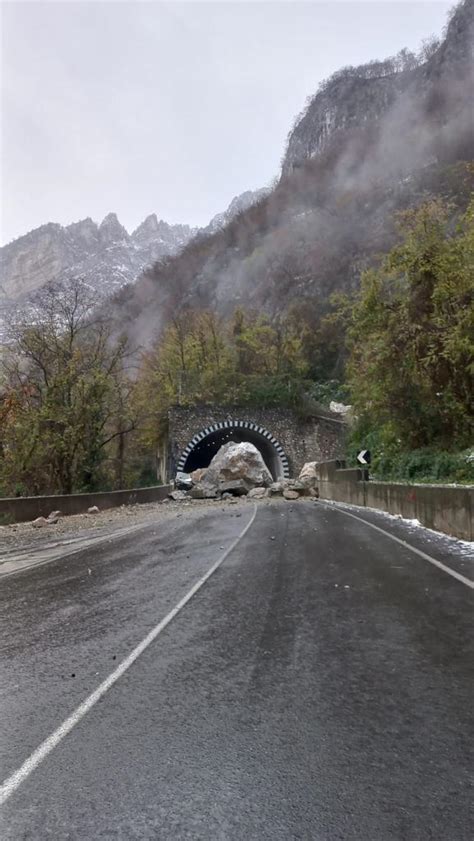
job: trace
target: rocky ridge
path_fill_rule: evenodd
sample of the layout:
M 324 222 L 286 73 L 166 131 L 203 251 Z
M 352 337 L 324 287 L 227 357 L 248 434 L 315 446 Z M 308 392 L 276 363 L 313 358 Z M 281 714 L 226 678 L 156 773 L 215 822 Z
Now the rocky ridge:
M 381 121 L 394 107 L 401 118 L 411 112 L 412 119 L 420 121 L 442 103 L 433 102 L 433 88 L 444 82 L 442 97 L 445 105 L 452 105 L 451 116 L 455 116 L 464 94 L 469 95 L 468 89 L 473 83 L 473 64 L 474 32 L 472 0 L 465 0 L 453 10 L 442 41 L 428 39 L 419 56 L 402 49 L 397 56 L 381 61 L 374 61 L 364 66 L 343 68 L 321 85 L 317 93 L 312 97 L 290 133 L 282 167 L 283 176 L 288 175 L 307 161 L 322 154 L 333 141 L 337 133 L 364 127 L 369 122 Z
M 89 217 L 66 226 L 50 222 L 0 248 L 0 337 L 3 331 L 2 326 L 15 308 L 27 302 L 29 297 L 47 283 L 70 277 L 82 277 L 102 297 L 107 298 L 126 285 L 134 283 L 144 270 L 166 257 L 178 254 L 193 237 L 210 235 L 222 229 L 237 215 L 266 195 L 267 190 L 248 191 L 234 198 L 226 210 L 216 215 L 205 228 L 193 228 L 184 224 L 169 224 L 151 213 L 130 235 L 114 213 L 110 213 L 98 224 Z
M 18 300 L 38 289 L 46 283 L 58 280 L 65 275 L 81 276 L 102 294 L 107 295 L 135 279 L 145 267 L 168 255 L 177 253 L 195 234 L 197 229 L 193 229 L 186 225 L 170 225 L 151 214 L 131 235 L 120 223 L 115 213 L 110 213 L 98 224 L 88 218 L 64 227 L 54 223 L 48 223 L 11 242 L 0 250 L 0 293 L 10 300 Z
M 283 163 L 282 176 L 269 193 L 200 243 L 199 238 L 166 265 L 156 264 L 133 288 L 120 293 L 116 302 L 116 315 L 124 329 L 139 335 L 143 344 L 151 340 L 162 326 L 184 308 L 212 308 L 227 316 L 239 306 L 266 313 L 273 319 L 295 304 L 317 303 L 323 309 L 334 292 L 350 292 L 358 287 L 361 273 L 397 242 L 396 214 L 437 197 L 453 207 L 453 222 L 466 208 L 473 183 L 474 122 L 472 112 L 474 0 L 464 0 L 453 10 L 442 41 L 413 59 L 403 49 L 397 57 L 357 68 L 343 68 L 322 86 L 292 130 Z

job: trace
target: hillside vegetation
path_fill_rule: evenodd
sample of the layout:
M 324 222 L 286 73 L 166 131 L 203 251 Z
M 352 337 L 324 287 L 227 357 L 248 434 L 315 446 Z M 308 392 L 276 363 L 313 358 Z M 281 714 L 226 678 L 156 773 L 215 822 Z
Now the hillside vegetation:
M 23 313 L 18 308 L 0 362 L 0 493 L 49 493 L 150 484 L 156 480 L 156 458 L 166 438 L 167 411 L 173 403 L 222 402 L 252 406 L 287 405 L 304 414 L 318 411 L 333 398 L 352 403 L 356 422 L 352 431 L 351 452 L 361 446 L 372 449 L 377 476 L 474 482 L 474 461 L 470 456 L 472 428 L 474 293 L 474 188 L 472 100 L 472 0 L 466 0 L 455 9 L 441 43 L 432 45 L 414 66 L 385 67 L 344 70 L 322 87 L 292 131 L 281 178 L 274 189 L 215 233 L 195 237 L 178 257 L 161 259 L 138 283 L 123 290 L 106 311 L 83 279 L 44 287 Z M 376 84 L 386 92 L 370 115 L 364 109 L 366 87 Z M 329 105 L 333 110 L 325 136 L 315 134 Z M 352 113 L 346 93 L 361 85 Z
M 195 238 L 177 258 L 161 260 L 134 285 L 122 291 L 116 302 L 117 316 L 127 333 L 142 344 L 149 344 L 170 320 L 186 307 L 214 309 L 225 315 L 242 305 L 276 317 L 296 301 L 316 300 L 323 309 L 333 291 L 349 292 L 359 287 L 362 272 L 376 262 L 379 255 L 388 251 L 396 241 L 395 214 L 436 198 L 450 202 L 452 217 L 465 211 L 474 182 L 468 166 L 474 146 L 474 127 L 472 119 L 472 86 L 473 0 L 464 0 L 453 13 L 442 42 L 426 53 L 425 60 L 413 68 L 395 64 L 390 72 L 373 66 L 344 69 L 323 85 L 293 129 L 284 159 L 282 175 L 272 191 L 255 205 L 234 218 L 221 232 Z M 373 85 L 383 86 L 383 93 L 373 98 Z
M 456 454 L 469 446 L 472 427 L 474 336 L 474 198 L 454 229 L 451 224 L 451 207 L 434 200 L 398 218 L 399 243 L 375 267 L 364 273 L 359 291 L 332 296 L 324 315 L 314 307 L 296 305 L 278 319 L 239 308 L 228 319 L 211 310 L 187 310 L 169 324 L 150 350 L 138 354 L 124 338 L 114 342 L 108 320 L 96 318 L 96 304 L 87 285 L 78 282 L 44 290 L 38 298 L 34 325 L 29 317 L 14 326 L 9 347 L 2 357 L 3 391 L 0 407 L 0 485 L 5 493 L 64 492 L 150 483 L 155 479 L 155 458 L 166 438 L 167 411 L 175 402 L 184 405 L 211 402 L 253 406 L 288 405 L 302 413 L 320 411 L 317 400 L 345 396 L 352 401 L 357 419 L 351 445 L 370 447 L 375 454 L 375 470 L 387 475 L 467 481 L 474 480 L 474 461 Z

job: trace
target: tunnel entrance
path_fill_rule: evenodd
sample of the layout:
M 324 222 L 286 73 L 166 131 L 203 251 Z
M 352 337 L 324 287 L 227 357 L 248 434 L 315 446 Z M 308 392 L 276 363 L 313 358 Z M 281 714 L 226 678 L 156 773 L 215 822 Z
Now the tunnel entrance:
M 209 426 L 197 434 L 187 446 L 179 459 L 177 470 L 189 473 L 199 468 L 208 467 L 212 459 L 223 445 L 231 441 L 238 443 L 245 441 L 252 443 L 260 452 L 274 480 L 289 477 L 289 469 L 287 457 L 278 441 L 264 428 L 248 421 L 227 421 Z

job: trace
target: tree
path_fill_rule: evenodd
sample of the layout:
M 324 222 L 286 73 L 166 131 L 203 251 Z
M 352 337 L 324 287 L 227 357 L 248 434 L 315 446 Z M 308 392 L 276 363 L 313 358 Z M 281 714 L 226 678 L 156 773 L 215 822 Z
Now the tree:
M 112 341 L 108 322 L 98 309 L 99 300 L 81 279 L 73 279 L 45 286 L 12 324 L 6 348 L 1 360 L 4 382 L 2 404 L 8 408 L 2 419 L 2 454 L 0 468 L 4 487 L 12 492 L 41 493 L 64 493 L 95 488 L 100 480 L 108 445 L 117 438 L 122 438 L 136 426 L 135 419 L 124 410 L 124 396 L 129 385 L 125 370 L 129 355 L 126 340 Z
M 437 199 L 400 216 L 401 243 L 386 256 L 379 268 L 364 273 L 360 294 L 356 300 L 349 329 L 350 360 L 348 368 L 353 401 L 362 423 L 379 429 L 386 439 L 408 449 L 436 444 L 449 449 L 468 446 L 472 430 L 474 293 L 472 269 L 474 253 L 474 200 L 453 231 L 448 207 Z

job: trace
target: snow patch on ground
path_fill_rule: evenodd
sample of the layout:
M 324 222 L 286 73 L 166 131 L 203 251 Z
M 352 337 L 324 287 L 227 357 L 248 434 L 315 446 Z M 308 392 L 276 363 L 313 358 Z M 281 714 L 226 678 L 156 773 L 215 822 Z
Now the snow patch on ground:
M 339 502 L 336 505 L 348 509 L 355 509 L 360 512 L 366 512 L 375 514 L 382 519 L 396 521 L 406 526 L 408 532 L 412 531 L 416 533 L 421 533 L 424 539 L 428 542 L 434 542 L 441 548 L 445 548 L 462 556 L 470 560 L 474 563 L 474 541 L 468 541 L 453 537 L 431 529 L 421 524 L 418 519 L 403 518 L 401 514 L 393 514 L 374 508 L 369 507 L 352 505 L 347 503 Z

